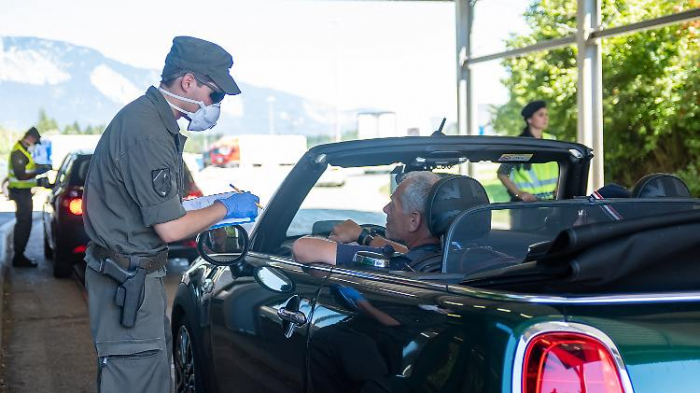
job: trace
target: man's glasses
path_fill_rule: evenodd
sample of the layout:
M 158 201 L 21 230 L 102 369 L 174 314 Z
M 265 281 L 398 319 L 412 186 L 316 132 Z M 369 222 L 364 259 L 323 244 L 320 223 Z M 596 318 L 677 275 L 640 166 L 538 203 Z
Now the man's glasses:
M 212 90 L 212 93 L 210 93 L 210 97 L 213 104 L 219 103 L 223 100 L 226 95 L 226 93 L 222 91 L 212 83 L 204 81 L 199 78 L 195 77 L 196 81 L 208 87 Z

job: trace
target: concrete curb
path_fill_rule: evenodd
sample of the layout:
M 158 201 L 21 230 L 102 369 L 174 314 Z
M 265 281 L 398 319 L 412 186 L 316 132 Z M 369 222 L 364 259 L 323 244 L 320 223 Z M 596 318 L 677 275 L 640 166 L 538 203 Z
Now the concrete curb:
M 2 339 L 3 333 L 3 315 L 4 293 L 4 284 L 8 267 L 10 262 L 10 255 L 14 225 L 16 220 L 13 219 L 0 226 L 0 351 L 3 347 Z

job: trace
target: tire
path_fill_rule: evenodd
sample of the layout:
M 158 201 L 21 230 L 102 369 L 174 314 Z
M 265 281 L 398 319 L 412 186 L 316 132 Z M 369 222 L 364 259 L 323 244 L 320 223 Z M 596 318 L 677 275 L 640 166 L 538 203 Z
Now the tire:
M 173 333 L 173 360 L 175 372 L 175 392 L 180 393 L 200 393 L 210 391 L 206 387 L 204 382 L 205 378 L 201 353 L 201 349 L 197 344 L 198 341 L 194 335 L 195 334 L 186 315 L 182 315 L 177 322 L 177 326 Z
M 53 254 L 54 258 L 53 274 L 55 278 L 67 278 L 71 276 L 72 270 L 73 265 L 72 256 L 69 252 L 61 247 L 60 241 L 57 237 L 56 242 L 56 248 Z

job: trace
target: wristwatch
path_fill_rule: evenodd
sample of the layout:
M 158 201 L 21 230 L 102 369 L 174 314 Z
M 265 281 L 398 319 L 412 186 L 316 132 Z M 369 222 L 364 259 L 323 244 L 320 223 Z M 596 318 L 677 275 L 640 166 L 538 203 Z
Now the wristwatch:
M 368 246 L 374 239 L 374 237 L 369 230 L 363 228 L 357 239 L 357 243 L 364 246 Z

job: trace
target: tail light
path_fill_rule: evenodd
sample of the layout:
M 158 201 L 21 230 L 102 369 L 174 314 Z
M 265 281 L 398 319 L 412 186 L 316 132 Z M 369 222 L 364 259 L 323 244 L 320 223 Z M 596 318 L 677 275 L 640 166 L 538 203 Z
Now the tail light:
M 193 183 L 192 183 L 189 190 L 187 194 L 184 198 L 184 200 L 188 200 L 196 198 L 204 196 L 203 195 L 203 194 L 199 188 Z
M 196 248 L 197 246 L 196 242 L 194 239 L 191 239 L 183 241 L 183 245 L 188 248 Z
M 522 385 L 522 392 L 528 393 L 575 392 L 600 393 L 624 393 L 621 377 L 613 355 L 610 351 L 609 347 L 599 340 L 586 334 L 570 332 L 551 332 L 536 336 L 529 342 L 524 355 Z
M 72 214 L 80 217 L 83 213 L 82 206 L 82 198 L 78 197 L 73 197 L 71 198 L 67 198 L 63 200 L 63 204 L 66 209 Z
M 76 246 L 73 250 L 73 253 L 77 254 L 84 253 L 85 253 L 86 249 L 86 245 L 78 245 L 80 246 Z

